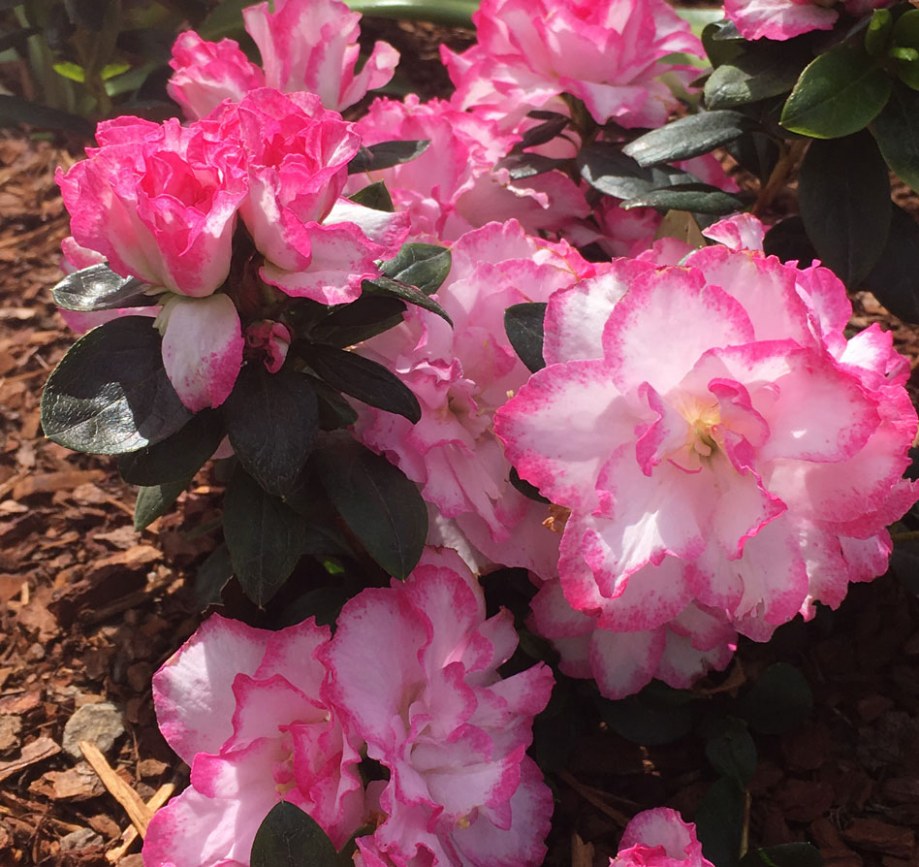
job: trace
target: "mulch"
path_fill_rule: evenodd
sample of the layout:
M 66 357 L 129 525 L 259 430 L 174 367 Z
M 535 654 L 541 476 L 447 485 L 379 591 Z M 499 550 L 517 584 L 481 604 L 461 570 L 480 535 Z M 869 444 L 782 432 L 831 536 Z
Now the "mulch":
M 196 567 L 217 543 L 217 482 L 204 472 L 171 513 L 140 534 L 132 526 L 134 489 L 119 480 L 113 459 L 77 455 L 41 437 L 39 401 L 44 380 L 74 340 L 50 301 L 49 289 L 59 278 L 58 253 L 68 222 L 53 179 L 55 165 L 68 165 L 75 156 L 46 142 L 11 135 L 0 139 L 0 865 L 140 865 L 139 843 L 124 843 L 131 822 L 112 792 L 131 789 L 142 803 L 186 784 L 188 772 L 163 741 L 154 722 L 150 676 L 193 630 L 199 621 L 191 584 Z M 815 710 L 806 724 L 783 736 L 757 736 L 759 762 L 750 789 L 749 834 L 754 845 L 809 840 L 820 846 L 826 867 L 908 867 L 919 862 L 919 603 L 902 582 L 891 576 L 853 588 L 843 606 L 809 624 L 790 624 L 768 645 L 743 644 L 731 689 L 777 660 L 791 661 L 805 672 L 815 696 Z M 687 739 L 665 747 L 641 748 L 601 726 L 578 742 L 567 770 L 556 780 L 558 800 L 548 864 L 600 865 L 614 850 L 624 819 L 640 809 L 666 802 L 692 816 L 712 778 L 697 740 Z M 105 758 L 118 783 L 62 750 L 65 725 L 80 707 L 110 701 L 121 713 L 125 729 Z M 893 329 L 899 347 L 918 363 L 917 330 L 894 319 L 867 293 L 855 296 L 856 328 L 880 320 Z M 396 41 L 400 32 L 435 67 L 436 30 L 416 37 L 396 23 L 380 25 L 375 36 Z M 434 78 L 428 86 L 428 96 L 444 86 Z

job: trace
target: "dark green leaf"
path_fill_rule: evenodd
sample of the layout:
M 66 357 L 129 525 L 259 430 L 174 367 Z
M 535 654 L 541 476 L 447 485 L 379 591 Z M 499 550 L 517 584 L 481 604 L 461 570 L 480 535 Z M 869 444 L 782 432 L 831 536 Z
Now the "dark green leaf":
M 919 92 L 898 83 L 894 88 L 890 100 L 872 124 L 872 130 L 882 155 L 890 168 L 906 183 L 915 190 L 919 190 Z
M 21 53 L 25 52 L 26 41 L 29 37 L 40 32 L 37 28 L 25 27 L 14 31 L 0 35 L 0 53 L 12 48 Z
M 905 12 L 898 17 L 893 28 L 893 42 L 895 46 L 919 48 L 919 9 L 912 9 Z M 876 10 L 874 14 L 884 11 L 890 16 L 890 12 L 886 10 Z
M 819 849 L 808 843 L 786 843 L 755 849 L 747 853 L 739 862 L 739 867 L 822 867 L 823 862 Z
M 430 145 L 430 140 L 395 140 L 383 142 L 365 147 L 361 147 L 357 154 L 348 165 L 348 174 L 377 171 L 407 162 L 421 155 Z
M 919 225 L 909 213 L 898 207 L 894 207 L 886 245 L 875 266 L 865 279 L 864 284 L 888 310 L 905 321 L 914 324 L 919 324 L 919 283 L 916 278 L 919 271 Z
M 291 574 L 302 553 L 304 534 L 304 523 L 301 517 L 278 498 L 268 493 L 248 474 L 237 468 L 228 485 L 224 499 L 223 529 L 234 572 L 245 594 L 260 607 L 268 602 Z
M 738 112 L 727 110 L 701 112 L 685 117 L 644 134 L 624 147 L 623 153 L 634 158 L 642 167 L 688 158 L 706 153 L 737 138 L 758 126 L 755 120 Z
M 537 488 L 527 481 L 521 478 L 515 468 L 511 467 L 509 474 L 509 480 L 512 486 L 529 499 L 546 504 L 551 503 L 548 499 L 542 496 Z
M 318 376 L 332 387 L 368 404 L 403 416 L 415 424 L 421 418 L 421 409 L 415 396 L 394 374 L 381 365 L 354 353 L 332 347 L 315 344 L 309 347 L 308 362 Z
M 594 143 L 581 149 L 577 159 L 580 173 L 586 182 L 604 194 L 621 199 L 630 199 L 644 194 L 654 189 L 675 184 L 690 182 L 694 179 L 689 174 L 672 169 L 660 168 L 643 168 L 633 159 L 625 155 L 616 147 L 608 143 Z
M 326 493 L 345 522 L 370 555 L 388 574 L 400 579 L 405 579 L 418 562 L 424 546 L 428 525 L 427 508 L 415 484 L 408 480 L 403 473 L 384 458 L 372 453 L 349 437 L 336 437 L 330 439 L 315 451 L 315 464 Z
M 225 543 L 218 546 L 205 560 L 198 568 L 193 580 L 193 590 L 196 604 L 201 611 L 221 602 L 223 589 L 233 577 L 233 569 L 228 549 Z
M 452 257 L 449 249 L 436 245 L 421 243 L 408 243 L 403 246 L 395 257 L 381 264 L 381 271 L 386 276 L 414 286 L 427 295 L 434 294 L 450 273 Z
M 520 152 L 532 147 L 544 144 L 554 139 L 567 128 L 571 121 L 567 116 L 553 113 L 551 117 L 547 118 L 544 122 L 525 131 L 522 136 L 521 141 L 514 146 L 513 152 Z
M 505 330 L 512 346 L 520 359 L 530 371 L 534 372 L 546 366 L 543 356 L 544 328 L 544 321 L 547 303 L 532 302 L 513 305 L 505 311 L 504 320 Z
M 168 512 L 179 496 L 190 484 L 191 478 L 180 481 L 139 488 L 135 504 L 134 519 L 134 528 L 139 531 L 144 529 L 155 520 Z
M 347 427 L 354 423 L 358 417 L 356 410 L 336 391 L 320 380 L 310 377 L 318 402 L 320 428 L 327 431 Z
M 513 153 L 499 161 L 496 168 L 507 170 L 510 178 L 514 180 L 520 180 L 539 175 L 555 169 L 567 166 L 571 160 L 549 157 L 544 155 L 531 153 Z
M 308 815 L 292 804 L 282 801 L 273 807 L 262 822 L 255 836 L 249 860 L 251 867 L 319 867 L 340 867 L 338 854 L 331 841 L 319 825 Z
M 696 717 L 690 694 L 668 688 L 661 684 L 653 682 L 640 693 L 618 701 L 599 700 L 600 715 L 613 731 L 632 742 L 648 746 L 668 744 L 686 736 L 692 729 Z
M 180 430 L 192 416 L 182 404 L 166 375 L 161 356 L 161 339 L 150 317 L 125 316 L 106 323 L 87 333 L 71 348 L 48 379 L 42 398 L 42 424 L 45 434 L 55 442 L 77 451 L 100 454 L 121 454 L 145 448 L 163 440 Z
M 217 41 L 226 37 L 235 37 L 244 33 L 242 14 L 242 8 L 251 5 L 251 0 L 222 0 L 205 18 L 196 29 L 202 38 L 213 41 Z
M 119 456 L 118 461 L 119 472 L 126 482 L 137 485 L 156 485 L 168 482 L 176 482 L 192 478 L 217 449 L 225 433 L 224 426 L 218 412 L 213 410 L 205 410 L 195 415 L 181 430 L 171 436 L 145 449 Z
M 745 810 L 745 793 L 732 778 L 722 777 L 710 787 L 696 812 L 695 819 L 698 837 L 701 842 L 705 858 L 719 867 L 737 867 L 742 836 Z
M 309 330 L 311 341 L 339 347 L 351 346 L 385 331 L 401 323 L 406 307 L 404 303 L 395 297 L 365 292 L 356 301 L 335 308 L 316 326 Z
M 770 44 L 762 46 L 753 45 L 733 61 L 719 65 L 708 78 L 704 87 L 705 105 L 710 109 L 730 108 L 766 99 L 789 91 L 794 85 L 802 68 L 806 65 L 808 54 L 804 49 L 790 50 L 785 42 L 780 45 Z
M 368 185 L 351 196 L 350 197 L 351 201 L 369 208 L 386 212 L 393 212 L 395 209 L 393 201 L 384 182 L 380 181 Z
M 799 209 L 806 231 L 820 259 L 829 267 L 852 289 L 857 288 L 877 262 L 886 244 L 892 211 L 887 167 L 872 137 L 866 131 L 846 138 L 812 142 L 804 159 L 799 176 Z
M 893 27 L 893 17 L 889 9 L 874 9 L 865 34 L 865 47 L 867 52 L 874 57 L 881 57 L 886 53 Z
M 0 127 L 11 127 L 23 124 L 42 129 L 70 131 L 87 137 L 93 134 L 93 125 L 83 117 L 7 94 L 0 94 Z
M 363 292 L 373 292 L 391 296 L 431 311 L 442 318 L 452 326 L 452 320 L 446 311 L 431 297 L 412 285 L 386 276 L 382 276 L 363 282 Z
M 889 98 L 892 87 L 892 80 L 881 66 L 863 50 L 849 45 L 840 45 L 817 57 L 803 70 L 783 109 L 780 122 L 787 130 L 819 139 L 829 139 L 847 136 L 864 128 L 880 113 Z
M 317 398 L 309 379 L 302 374 L 284 368 L 272 375 L 260 363 L 243 368 L 230 396 L 223 406 L 223 414 L 230 442 L 242 466 L 267 492 L 282 497 L 291 487 L 300 473 L 311 451 L 319 429 Z
M 753 729 L 764 734 L 783 734 L 801 725 L 810 715 L 813 705 L 813 697 L 809 684 L 801 672 L 789 664 L 779 662 L 768 667 L 740 701 L 738 707 Z
M 50 290 L 55 304 L 64 309 L 82 312 L 87 312 L 133 306 L 154 306 L 157 300 L 143 293 L 150 286 L 134 278 L 124 278 L 112 271 L 107 264 L 96 264 L 69 274 Z
M 713 67 L 717 68 L 722 64 L 731 62 L 743 52 L 746 44 L 733 23 L 724 20 L 709 23 L 702 30 L 701 39 L 707 55 Z
M 793 261 L 797 262 L 800 267 L 808 267 L 817 256 L 816 252 L 805 230 L 803 222 L 799 216 L 792 216 L 778 222 L 767 231 L 763 241 L 764 251 L 767 255 L 774 255 L 784 262 Z
M 744 203 L 739 199 L 714 186 L 698 183 L 675 185 L 669 188 L 653 190 L 623 202 L 621 206 L 625 209 L 640 207 L 653 207 L 663 210 L 680 210 L 700 214 L 722 215 L 736 212 L 744 209 Z
M 745 787 L 753 776 L 757 763 L 757 749 L 745 723 L 735 718 L 725 718 L 719 727 L 719 731 L 708 738 L 705 747 L 706 755 L 715 770 L 721 775 L 731 778 L 741 787 Z

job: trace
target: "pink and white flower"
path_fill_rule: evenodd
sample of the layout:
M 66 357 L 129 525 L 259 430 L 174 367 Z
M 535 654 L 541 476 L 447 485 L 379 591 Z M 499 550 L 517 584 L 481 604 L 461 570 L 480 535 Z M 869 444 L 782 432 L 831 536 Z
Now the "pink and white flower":
M 662 0 L 485 0 L 473 17 L 479 42 L 461 55 L 442 47 L 441 56 L 457 89 L 454 101 L 464 109 L 476 107 L 495 120 L 506 119 L 511 128 L 530 110 L 552 104 L 552 109 L 565 111 L 564 104 L 556 98 L 564 92 L 580 99 L 597 124 L 611 120 L 626 128 L 662 126 L 677 102 L 661 77 L 665 72 L 687 85 L 694 75 L 688 67 L 675 65 L 664 59 L 675 52 L 703 56 L 701 45 L 684 21 Z
M 571 247 L 543 242 L 525 234 L 513 220 L 505 224 L 492 223 L 466 234 L 452 246 L 452 272 L 434 296 L 453 319 L 453 327 L 432 313 L 412 306 L 401 325 L 362 344 L 357 351 L 394 371 L 417 394 L 423 417 L 415 426 L 398 416 L 361 405 L 355 434 L 373 450 L 384 454 L 422 487 L 422 495 L 446 517 L 454 519 L 476 547 L 497 562 L 530 567 L 543 574 L 553 574 L 559 537 L 541 526 L 547 509 L 522 496 L 508 481 L 510 467 L 492 429 L 493 412 L 529 377 L 504 332 L 504 311 L 513 304 L 547 300 L 554 291 L 569 286 L 592 268 Z
M 726 17 L 735 24 L 738 30 L 745 39 L 767 39 L 782 41 L 816 30 L 831 30 L 839 18 L 840 8 L 850 15 L 857 17 L 870 14 L 873 9 L 890 5 L 890 0 L 845 0 L 841 3 L 800 0 L 725 0 L 724 8 Z
M 309 298 L 324 304 L 348 303 L 360 295 L 362 280 L 380 275 L 376 261 L 394 255 L 407 233 L 407 217 L 361 206 L 342 197 L 349 164 L 360 148 L 360 138 L 338 113 L 323 108 L 317 95 L 306 93 L 285 94 L 266 88 L 251 92 L 237 105 L 226 103 L 204 123 L 212 124 L 225 139 L 237 143 L 244 155 L 249 191 L 240 204 L 241 216 L 258 250 L 266 258 L 259 275 L 267 283 L 292 296 Z
M 609 867 L 715 867 L 704 857 L 694 824 L 685 822 L 677 811 L 667 808 L 655 808 L 638 814 L 627 824 L 620 843 L 620 848 L 615 858 L 611 858 Z
M 210 867 L 214 865 L 247 865 L 255 833 L 270 809 L 283 799 L 310 814 L 340 848 L 366 819 L 364 789 L 356 769 L 361 756 L 343 731 L 338 712 L 321 696 L 326 670 L 319 658 L 329 639 L 329 629 L 310 621 L 272 633 L 216 616 L 210 617 L 154 677 L 153 688 L 159 727 L 170 745 L 191 767 L 191 786 L 154 815 L 145 838 L 143 856 L 146 867 Z
M 534 763 L 526 755 L 533 717 L 546 706 L 552 687 L 552 672 L 542 663 L 503 680 L 496 669 L 512 655 L 518 640 L 509 611 L 486 619 L 484 597 L 476 580 L 453 551 L 429 549 L 406 582 L 393 581 L 388 589 L 366 589 L 343 607 L 334 639 L 321 654 L 330 671 L 329 696 L 345 714 L 348 729 L 367 742 L 367 754 L 389 770 L 389 782 L 372 784 L 383 819 L 372 836 L 357 838 L 364 865 L 392 864 L 401 867 L 463 865 L 522 867 L 542 863 L 553 798 Z
M 326 108 L 340 111 L 356 103 L 371 89 L 382 87 L 391 79 L 399 59 L 399 53 L 387 43 L 378 41 L 360 71 L 356 71 L 360 50 L 358 43 L 360 15 L 338 0 L 275 0 L 272 11 L 266 2 L 244 8 L 243 15 L 246 28 L 259 49 L 263 66 L 259 67 L 248 60 L 234 40 L 224 39 L 218 43 L 208 42 L 192 31 L 181 34 L 174 43 L 170 64 L 174 71 L 168 85 L 169 92 L 190 119 L 203 118 L 226 99 L 239 103 L 250 90 L 265 86 L 285 92 L 308 91 L 317 94 Z
M 353 193 L 369 182 L 384 180 L 398 210 L 410 214 L 413 235 L 439 242 L 452 242 L 469 230 L 490 222 L 517 219 L 526 230 L 535 234 L 541 230 L 557 232 L 575 219 L 585 217 L 589 210 L 583 194 L 568 176 L 559 171 L 546 172 L 524 181 L 513 181 L 507 171 L 494 168 L 519 140 L 519 136 L 501 132 L 498 123 L 477 112 L 462 111 L 444 100 L 419 101 L 412 93 L 402 101 L 376 99 L 365 116 L 354 124 L 365 146 L 391 140 L 428 140 L 431 144 L 423 154 L 409 162 L 368 174 L 353 174 L 347 188 Z
M 761 641 L 799 612 L 810 617 L 815 598 L 837 606 L 849 581 L 868 581 L 884 570 L 891 543 L 885 527 L 916 501 L 917 489 L 901 478 L 916 431 L 917 418 L 903 387 L 908 370 L 886 334 L 871 328 L 849 341 L 842 332 L 851 312 L 842 284 L 825 268 L 798 270 L 758 251 L 714 246 L 689 254 L 680 266 L 657 268 L 649 262 L 618 260 L 595 277 L 554 295 L 548 304 L 544 353 L 547 363 L 496 415 L 495 427 L 517 471 L 556 504 L 571 510 L 560 545 L 559 571 L 564 598 L 574 609 L 600 619 L 614 633 L 658 628 L 690 604 L 720 612 L 740 632 Z M 749 236 L 749 217 L 714 230 L 737 240 Z

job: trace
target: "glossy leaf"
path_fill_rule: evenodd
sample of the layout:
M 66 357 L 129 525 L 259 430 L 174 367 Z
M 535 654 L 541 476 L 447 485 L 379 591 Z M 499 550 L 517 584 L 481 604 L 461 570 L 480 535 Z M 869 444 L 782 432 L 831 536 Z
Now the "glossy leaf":
M 872 130 L 881 153 L 888 165 L 901 179 L 915 190 L 919 190 L 919 92 L 899 84 L 894 87 L 890 100 L 872 124 Z
M 737 138 L 758 126 L 755 120 L 738 112 L 727 110 L 702 112 L 682 118 L 658 129 L 653 130 L 636 139 L 623 148 L 623 153 L 633 158 L 642 166 L 649 166 L 671 161 L 685 159 L 706 153 Z
M 807 61 L 807 56 L 803 49 L 791 49 L 784 42 L 779 46 L 772 44 L 761 46 L 754 45 L 735 59 L 716 68 L 708 78 L 704 86 L 705 105 L 710 109 L 725 109 L 756 102 L 785 93 L 793 87 L 801 70 Z
M 740 199 L 716 187 L 700 183 L 686 183 L 672 186 L 668 188 L 652 190 L 623 202 L 621 207 L 628 209 L 639 207 L 653 207 L 663 210 L 673 209 L 702 214 L 723 215 L 742 210 L 744 205 Z
M 135 530 L 139 531 L 144 529 L 155 520 L 168 512 L 181 494 L 191 482 L 191 478 L 180 481 L 164 483 L 159 485 L 140 487 L 136 498 L 133 523 Z
M 430 145 L 430 140 L 395 140 L 380 143 L 360 148 L 356 155 L 348 165 L 348 173 L 370 172 L 389 168 L 409 161 L 421 155 Z
M 319 344 L 309 347 L 308 362 L 316 374 L 330 386 L 370 405 L 403 416 L 413 423 L 421 419 L 421 409 L 416 397 L 401 380 L 382 365 L 351 352 Z
M 168 482 L 176 482 L 192 478 L 217 449 L 225 433 L 225 429 L 219 411 L 205 410 L 195 415 L 182 429 L 166 439 L 147 448 L 120 456 L 118 460 L 119 473 L 126 482 L 137 485 L 156 485 Z
M 886 244 L 892 211 L 887 167 L 872 137 L 866 131 L 846 138 L 812 142 L 800 169 L 799 180 L 799 209 L 806 231 L 820 259 L 829 267 L 852 289 L 858 287 L 877 262 Z
M 254 838 L 249 863 L 254 867 L 340 867 L 339 855 L 331 841 L 319 825 L 307 814 L 289 802 L 281 801 L 272 808 L 261 824 Z
M 639 693 L 618 701 L 599 700 L 600 714 L 613 731 L 630 741 L 647 746 L 655 746 L 671 743 L 684 737 L 692 730 L 695 718 L 695 711 L 692 705 L 692 695 L 688 692 L 672 689 L 659 682 L 653 682 Z
M 396 297 L 365 292 L 356 301 L 337 307 L 316 326 L 310 330 L 310 336 L 313 341 L 340 347 L 351 346 L 389 329 L 400 323 L 406 308 L 404 303 Z
M 327 495 L 351 531 L 358 539 L 372 558 L 390 575 L 400 579 L 405 579 L 418 562 L 424 546 L 428 527 L 427 508 L 415 484 L 408 480 L 403 473 L 384 458 L 371 452 L 349 437 L 335 437 L 329 439 L 316 450 L 314 459 L 316 468 Z
M 222 409 L 230 442 L 243 468 L 269 493 L 281 497 L 290 489 L 303 468 L 315 442 L 319 429 L 318 405 L 316 395 L 308 377 L 285 368 L 272 375 L 261 365 L 250 364 L 242 370 L 233 390 Z
M 234 573 L 247 597 L 261 607 L 268 602 L 281 587 L 294 569 L 302 553 L 304 534 L 303 518 L 278 498 L 268 493 L 250 476 L 238 467 L 225 492 L 223 520 L 224 539 L 229 551 Z
M 380 181 L 368 185 L 357 192 L 350 196 L 350 200 L 358 204 L 377 210 L 388 212 L 393 212 L 395 209 L 393 201 L 389 192 L 384 182 Z
M 881 8 L 874 10 L 865 33 L 865 47 L 867 52 L 874 57 L 880 57 L 885 54 L 892 34 L 893 26 L 893 17 L 889 9 Z
M 380 267 L 383 274 L 388 277 L 414 286 L 427 295 L 433 294 L 443 284 L 450 272 L 452 257 L 449 249 L 438 245 L 422 243 L 408 243 L 403 246 L 395 257 L 382 263 Z
M 757 749 L 745 723 L 737 719 L 728 718 L 723 720 L 718 730 L 707 739 L 705 747 L 706 756 L 714 769 L 723 776 L 729 777 L 742 787 L 747 785 L 755 772 L 757 761 Z
M 515 180 L 521 180 L 532 177 L 567 166 L 571 161 L 567 159 L 561 159 L 533 153 L 513 153 L 498 162 L 496 169 L 507 169 L 510 179 Z
M 179 431 L 192 416 L 182 404 L 166 375 L 161 356 L 161 338 L 149 317 L 125 316 L 106 323 L 85 334 L 67 353 L 47 381 L 41 402 L 42 424 L 45 434 L 54 441 L 76 451 L 100 454 L 121 454 L 149 447 Z
M 23 124 L 41 129 L 70 131 L 82 136 L 91 136 L 93 132 L 93 124 L 83 117 L 15 96 L 0 93 L 0 127 L 11 127 Z
M 449 315 L 437 301 L 414 286 L 410 284 L 384 276 L 363 282 L 363 291 L 381 293 L 407 302 L 431 311 L 442 318 L 452 326 L 453 322 Z
M 532 373 L 545 367 L 543 355 L 544 331 L 544 321 L 547 303 L 533 302 L 513 305 L 505 311 L 504 318 L 505 331 L 512 346 L 520 359 Z
M 74 272 L 68 275 L 51 289 L 52 297 L 56 305 L 67 310 L 87 312 L 134 306 L 151 306 L 157 304 L 155 299 L 143 293 L 150 286 L 135 278 L 124 278 L 112 271 L 107 264 L 100 263 Z
M 819 56 L 804 69 L 783 108 L 780 123 L 790 131 L 820 139 L 828 139 L 844 137 L 863 129 L 881 112 L 890 97 L 893 81 L 879 63 L 863 50 L 847 45 L 840 45 Z
M 595 189 L 607 195 L 622 199 L 630 199 L 644 194 L 654 189 L 680 183 L 692 182 L 692 175 L 677 170 L 657 167 L 647 168 L 642 167 L 633 159 L 625 155 L 616 147 L 608 143 L 594 143 L 581 149 L 577 159 L 579 170 L 582 178 Z
M 721 777 L 710 787 L 696 811 L 695 820 L 698 837 L 702 844 L 704 857 L 719 867 L 737 867 L 743 830 L 745 807 L 745 794 L 735 781 L 728 777 Z

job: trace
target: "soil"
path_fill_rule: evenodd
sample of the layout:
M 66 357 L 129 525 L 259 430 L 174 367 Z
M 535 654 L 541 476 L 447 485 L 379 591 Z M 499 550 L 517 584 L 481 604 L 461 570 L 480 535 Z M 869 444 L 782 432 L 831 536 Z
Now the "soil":
M 198 564 L 217 543 L 216 483 L 205 474 L 180 500 L 177 509 L 140 534 L 132 526 L 134 490 L 119 480 L 113 459 L 79 456 L 42 438 L 38 416 L 42 383 L 74 339 L 50 302 L 49 289 L 60 276 L 56 260 L 68 223 L 53 177 L 55 166 L 71 164 L 74 155 L 45 142 L 13 135 L 0 139 L 0 865 L 140 865 L 139 842 L 125 842 L 131 822 L 121 802 L 145 802 L 186 785 L 188 772 L 163 742 L 154 721 L 150 676 L 194 629 L 199 619 L 190 580 Z M 750 788 L 749 833 L 751 845 L 810 840 L 820 847 L 826 867 L 906 867 L 919 864 L 919 603 L 899 578 L 892 575 L 853 589 L 838 613 L 826 612 L 809 624 L 790 624 L 769 645 L 744 644 L 722 690 L 735 691 L 773 661 L 790 661 L 806 673 L 816 705 L 807 723 L 784 736 L 757 736 L 759 763 Z M 606 864 L 628 815 L 666 802 L 692 815 L 711 779 L 697 740 L 684 739 L 665 747 L 641 748 L 601 726 L 579 740 L 566 770 L 554 780 L 558 799 L 548 864 Z M 66 724 L 81 706 L 110 702 L 120 711 L 125 729 L 101 761 L 76 760 L 61 748 Z M 435 48 L 444 31 L 386 23 L 375 26 L 372 37 L 388 39 L 418 58 L 411 86 L 426 96 L 445 92 Z M 880 320 L 894 331 L 899 348 L 918 364 L 918 330 L 894 319 L 867 293 L 856 295 L 853 328 Z M 449 34 L 460 48 L 470 34 Z

